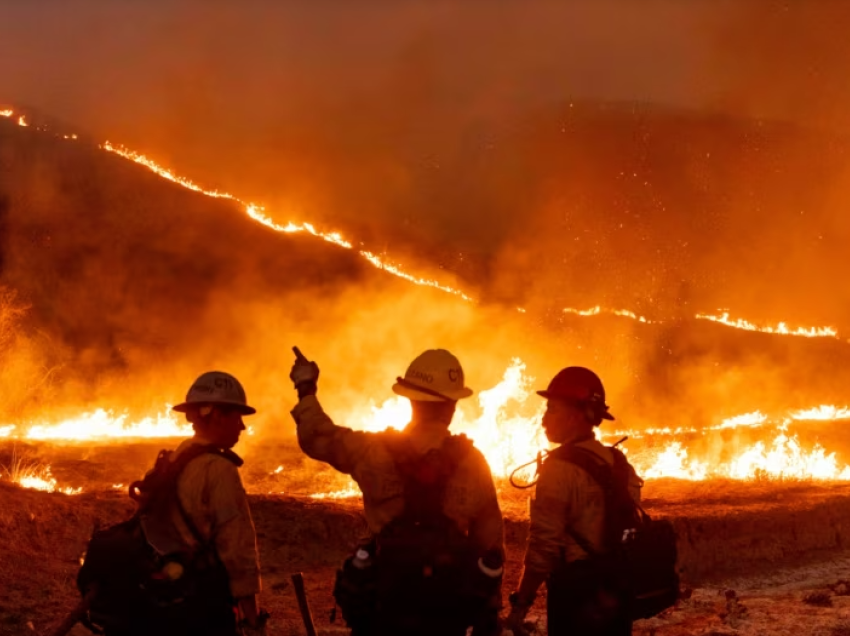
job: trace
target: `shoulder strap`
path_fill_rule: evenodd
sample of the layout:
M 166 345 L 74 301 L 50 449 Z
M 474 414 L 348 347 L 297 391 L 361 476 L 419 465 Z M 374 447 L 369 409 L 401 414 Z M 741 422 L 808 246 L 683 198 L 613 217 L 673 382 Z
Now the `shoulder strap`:
M 233 451 L 221 449 L 213 445 L 192 445 L 181 452 L 171 466 L 170 476 L 173 486 L 174 500 L 181 517 L 192 535 L 201 546 L 209 547 L 209 540 L 204 537 L 183 506 L 177 486 L 179 477 L 190 462 L 200 456 L 206 454 L 215 454 L 228 460 L 238 467 L 243 464 L 243 460 Z
M 619 495 L 624 498 L 628 497 L 630 506 L 635 510 L 641 522 L 645 523 L 651 520 L 649 516 L 638 503 L 631 500 L 631 496 L 628 492 L 628 481 L 631 467 L 622 451 L 613 447 L 609 447 L 613 457 L 613 465 L 609 465 L 600 457 L 588 449 L 568 445 L 564 445 L 549 453 L 553 457 L 574 464 L 586 472 L 602 489 L 605 495 L 606 509 L 606 515 L 613 514 L 613 507 L 623 502 L 617 499 L 619 491 L 624 491 Z M 588 540 L 569 526 L 565 529 L 582 549 L 592 556 L 598 555 L 599 551 L 594 549 Z
M 549 457 L 576 465 L 590 476 L 602 489 L 605 494 L 606 506 L 610 505 L 610 493 L 613 479 L 611 467 L 601 458 L 592 451 L 571 445 L 565 444 L 550 453 Z M 565 530 L 581 548 L 591 556 L 597 556 L 601 553 L 594 548 L 588 540 L 568 524 Z
M 587 473 L 603 490 L 607 491 L 612 486 L 612 467 L 595 453 L 587 449 L 567 444 L 565 444 L 556 449 L 549 454 L 550 457 L 576 465 Z
M 441 512 L 447 483 L 461 462 L 472 449 L 473 443 L 464 435 L 450 436 L 445 439 L 439 448 L 434 448 L 423 454 L 415 452 L 406 436 L 402 433 L 387 436 L 387 444 L 399 475 L 404 483 L 405 512 L 422 518 Z

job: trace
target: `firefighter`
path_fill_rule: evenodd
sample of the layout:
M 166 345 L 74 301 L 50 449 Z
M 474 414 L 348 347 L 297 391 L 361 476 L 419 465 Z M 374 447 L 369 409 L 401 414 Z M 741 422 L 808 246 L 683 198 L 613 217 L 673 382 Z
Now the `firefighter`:
M 172 510 L 170 524 L 157 523 L 155 519 L 146 520 L 145 533 L 150 543 L 162 553 L 173 553 L 175 540 L 189 546 L 197 546 L 201 540 L 212 546 L 223 571 L 221 585 L 207 580 L 205 595 L 193 616 L 188 617 L 192 628 L 182 632 L 228 636 L 239 633 L 245 636 L 264 636 L 267 614 L 258 610 L 257 596 L 261 589 L 259 561 L 255 530 L 247 498 L 238 469 L 242 462 L 232 451 L 245 427 L 242 418 L 257 411 L 247 404 L 244 388 L 234 376 L 220 371 L 210 371 L 198 377 L 189 390 L 184 402 L 174 406 L 173 410 L 184 414 L 193 427 L 195 436 L 181 443 L 171 457 L 173 462 L 185 451 L 195 445 L 211 446 L 221 450 L 223 454 L 204 453 L 190 460 L 180 475 L 177 484 L 177 495 L 184 511 Z
M 524 569 L 518 590 L 510 595 L 511 610 L 505 625 L 517 636 L 526 633 L 523 623 L 542 583 L 547 583 L 547 611 L 548 633 L 552 636 L 622 636 L 631 634 L 632 628 L 628 612 L 628 595 L 615 585 L 610 585 L 610 572 L 603 572 L 596 557 L 604 550 L 602 546 L 605 519 L 604 492 L 589 474 L 572 462 L 556 460 L 557 452 L 553 451 L 541 467 L 534 497 L 531 502 L 529 539 L 524 561 Z M 613 451 L 596 440 L 594 429 L 605 420 L 614 420 L 605 401 L 605 391 L 597 374 L 583 367 L 568 367 L 558 372 L 545 391 L 537 392 L 548 401 L 542 424 L 550 443 L 591 451 L 594 460 L 613 466 Z M 639 502 L 641 481 L 629 465 L 629 494 Z
M 444 349 L 429 350 L 417 357 L 391 388 L 395 393 L 410 400 L 413 417 L 402 432 L 392 430 L 376 433 L 357 431 L 334 424 L 316 397 L 319 369 L 295 348 L 296 358 L 290 375 L 300 398 L 292 412 L 301 449 L 311 458 L 322 461 L 353 477 L 363 493 L 365 518 L 374 540 L 364 543 L 339 572 L 335 595 L 353 635 L 441 634 L 446 636 L 463 635 L 471 625 L 475 635 L 497 633 L 504 553 L 502 516 L 487 459 L 463 436 L 453 436 L 449 431 L 458 400 L 471 396 L 459 359 Z M 416 558 L 430 559 L 428 541 L 442 542 L 444 552 L 453 556 L 443 562 L 446 569 L 452 563 L 457 575 L 440 580 L 442 565 L 412 563 Z M 420 466 L 436 457 L 442 458 L 435 474 L 446 475 L 443 482 L 437 477 L 425 487 Z M 427 535 L 424 527 L 443 527 L 447 536 Z M 429 508 L 428 501 L 438 489 L 437 503 Z M 425 509 L 426 518 L 406 524 Z M 408 539 L 420 530 L 428 536 Z M 362 570 L 368 564 L 372 569 L 372 578 Z M 456 598 L 431 598 L 442 593 L 447 597 L 456 593 Z

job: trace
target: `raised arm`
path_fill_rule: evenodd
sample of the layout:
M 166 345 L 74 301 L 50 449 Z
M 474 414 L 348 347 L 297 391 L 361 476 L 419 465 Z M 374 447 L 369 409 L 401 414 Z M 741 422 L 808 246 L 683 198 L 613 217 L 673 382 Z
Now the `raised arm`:
M 360 461 L 365 458 L 371 434 L 352 430 L 335 424 L 325 412 L 315 395 L 308 395 L 301 399 L 291 413 L 296 423 L 299 446 L 310 458 L 328 463 L 339 471 L 348 474 L 354 473 Z

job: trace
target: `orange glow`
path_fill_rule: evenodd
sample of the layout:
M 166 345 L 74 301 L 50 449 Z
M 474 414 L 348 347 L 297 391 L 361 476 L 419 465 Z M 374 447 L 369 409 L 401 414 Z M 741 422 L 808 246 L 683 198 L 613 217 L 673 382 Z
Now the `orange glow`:
M 211 197 L 230 200 L 242 206 L 249 217 L 276 231 L 286 233 L 307 233 L 346 249 L 353 249 L 352 244 L 336 232 L 326 233 L 318 230 L 310 223 L 296 224 L 289 221 L 285 226 L 275 222 L 266 214 L 263 206 L 251 203 L 247 203 L 228 193 L 205 189 L 191 181 L 161 166 L 151 159 L 140 153 L 113 144 L 108 141 L 101 146 L 102 149 L 144 166 L 158 175 L 183 187 Z M 399 266 L 388 263 L 372 252 L 358 251 L 361 256 L 375 267 L 417 285 L 431 287 L 460 297 L 468 301 L 473 300 L 461 291 L 432 280 L 414 276 L 403 271 Z
M 344 499 L 360 497 L 362 492 L 352 480 L 351 485 L 345 488 L 335 491 L 329 492 L 315 493 L 308 495 L 314 499 Z
M 798 327 L 794 329 L 789 328 L 783 321 L 773 327 L 769 326 L 759 326 L 742 319 L 730 320 L 728 311 L 718 316 L 706 314 L 697 314 L 696 318 L 702 320 L 706 320 L 743 330 L 765 333 L 809 337 L 827 337 L 838 338 L 837 331 L 831 327 Z
M 672 442 L 658 454 L 654 463 L 650 466 L 642 469 L 636 466 L 639 474 L 645 479 L 652 479 L 666 477 L 693 480 L 704 480 L 708 474 L 708 468 L 706 463 L 697 461 L 688 461 L 688 453 L 682 446 L 680 442 Z
M 69 495 L 74 495 L 82 492 L 82 488 L 60 488 L 57 484 L 57 480 L 52 476 L 50 466 L 31 466 L 22 468 L 14 472 L 11 476 L 11 481 L 24 488 L 33 489 L 48 492 L 59 492 Z
M 835 455 L 816 445 L 808 451 L 802 448 L 796 436 L 786 433 L 790 423 L 850 419 L 850 408 L 821 405 L 807 410 L 793 411 L 782 417 L 770 417 L 758 411 L 732 417 L 700 430 L 691 427 L 606 430 L 603 426 L 597 433 L 602 442 L 610 443 L 624 436 L 637 440 L 651 436 L 671 438 L 666 443 L 638 452 L 632 461 L 646 478 L 671 477 L 694 480 L 716 477 L 747 479 L 763 476 L 777 478 L 850 480 L 850 468 L 839 464 Z M 467 434 L 487 459 L 494 476 L 506 478 L 516 466 L 530 460 L 550 447 L 539 423 L 545 403 L 531 393 L 532 378 L 525 374 L 525 363 L 514 358 L 495 387 L 478 392 L 477 399 L 460 402 L 452 427 L 453 432 Z M 192 434 L 190 426 L 179 422 L 170 411 L 131 422 L 126 415 L 117 415 L 102 409 L 79 416 L 51 423 L 43 422 L 0 427 L 0 434 L 8 438 L 73 442 L 88 442 L 98 440 L 128 440 L 136 438 L 186 437 Z M 758 441 L 722 461 L 712 456 L 695 456 L 681 437 L 704 437 L 723 430 L 774 426 L 781 422 L 771 442 Z M 346 418 L 356 429 L 375 432 L 390 428 L 403 429 L 411 418 L 410 401 L 394 395 L 380 405 L 370 404 Z M 355 484 L 332 493 L 316 493 L 324 498 L 343 498 L 357 495 Z M 51 483 L 48 474 L 33 474 L 30 484 Z M 281 474 L 285 468 L 280 464 L 271 474 Z
M 661 446 L 640 452 L 632 460 L 641 475 L 649 479 L 668 477 L 692 480 L 723 478 L 742 480 L 764 477 L 786 479 L 850 480 L 850 467 L 839 465 L 835 455 L 816 445 L 810 450 L 803 449 L 796 437 L 784 432 L 790 421 L 850 419 L 850 408 L 823 405 L 804 411 L 795 411 L 782 418 L 770 417 L 758 411 L 732 417 L 700 430 L 690 427 L 607 430 L 597 428 L 597 436 L 606 444 L 626 436 L 637 440 L 651 435 L 674 438 Z M 477 409 L 469 402 L 460 402 L 452 426 L 452 432 L 467 434 L 486 457 L 495 477 L 507 477 L 515 467 L 534 458 L 538 452 L 547 450 L 549 446 L 540 424 L 544 402 L 533 396 L 529 388 L 533 380 L 525 374 L 525 364 L 515 358 L 505 372 L 502 381 L 493 388 L 479 392 Z M 756 442 L 721 462 L 715 457 L 692 457 L 681 436 L 705 436 L 717 431 L 768 426 L 783 421 L 771 443 Z M 392 427 L 400 430 L 409 422 L 411 411 L 409 401 L 393 396 L 378 407 L 371 403 L 359 417 L 354 417 L 355 428 L 368 431 L 379 431 Z
M 466 434 L 486 457 L 494 475 L 506 477 L 516 465 L 526 461 L 548 446 L 539 422 L 545 402 L 535 397 L 534 403 L 526 404 L 531 394 L 529 387 L 533 379 L 525 375 L 525 365 L 520 359 L 514 359 L 503 375 L 502 381 L 491 389 L 479 392 L 477 396 L 477 409 L 471 404 L 472 400 L 460 402 L 452 424 L 452 432 Z M 409 400 L 394 395 L 379 406 L 370 403 L 364 412 L 352 419 L 357 429 L 374 432 L 391 428 L 402 429 L 409 423 L 412 413 Z
M 792 412 L 790 415 L 791 419 L 804 421 L 809 420 L 835 420 L 850 419 L 850 408 L 845 407 L 841 408 L 829 405 L 822 405 L 811 409 Z
M 101 439 L 183 437 L 192 436 L 191 424 L 179 422 L 167 407 L 163 413 L 133 422 L 128 422 L 126 413 L 117 415 L 108 410 L 100 409 L 75 417 L 55 422 L 40 422 L 21 425 L 19 433 L 18 427 L 0 427 L 0 436 L 7 430 L 6 437 L 41 440 L 77 442 L 92 441 Z
M 712 477 L 728 478 L 742 480 L 766 477 L 776 479 L 850 480 L 850 466 L 839 466 L 834 453 L 827 454 L 823 447 L 817 444 L 809 451 L 802 449 L 796 436 L 789 436 L 780 432 L 769 446 L 760 440 L 728 461 L 720 464 L 710 464 L 704 461 L 689 460 L 687 450 L 683 449 L 680 442 L 672 442 L 660 452 L 652 465 L 646 466 L 636 465 L 638 473 L 649 479 L 665 477 L 693 480 L 701 480 Z
M 696 480 L 718 477 L 736 479 L 774 478 L 850 480 L 850 469 L 819 445 L 804 450 L 797 436 L 787 432 L 789 423 L 850 419 L 850 408 L 824 405 L 782 414 L 745 413 L 701 429 L 685 426 L 674 428 L 635 428 L 609 432 L 603 426 L 598 437 L 609 442 L 624 436 L 637 440 L 651 436 L 670 438 L 664 443 L 631 456 L 640 473 L 651 479 L 666 477 Z M 545 402 L 533 395 L 523 361 L 514 358 L 495 387 L 479 392 L 475 399 L 461 402 L 451 430 L 468 434 L 485 456 L 495 476 L 506 477 L 514 467 L 531 459 L 549 447 L 539 423 Z M 77 442 L 147 438 L 185 437 L 192 434 L 191 427 L 168 411 L 132 422 L 127 415 L 99 409 L 69 419 L 0 425 L 0 439 L 20 439 Z M 375 267 L 417 285 L 433 288 L 474 303 L 473 299 L 463 291 L 431 279 L 417 277 L 372 252 L 359 249 L 337 232 L 322 232 L 309 223 L 276 223 L 262 205 L 246 202 L 229 193 L 206 189 L 142 154 L 107 141 L 99 148 L 142 166 L 177 185 L 206 196 L 231 201 L 239 205 L 249 217 L 277 232 L 307 234 L 356 253 Z M 777 429 L 766 434 L 762 440 L 743 447 L 722 460 L 688 445 L 686 437 L 703 437 L 718 431 L 771 426 Z M 346 420 L 358 423 L 361 430 L 373 431 L 405 427 L 411 416 L 409 401 L 393 396 L 379 405 L 371 404 Z M 784 321 L 772 326 L 760 326 L 742 319 L 733 319 L 725 312 L 717 315 L 697 313 L 694 318 L 742 330 L 785 336 L 839 338 L 834 327 L 788 327 Z M 664 320 L 647 318 L 628 310 L 597 306 L 586 309 L 564 308 L 562 313 L 584 317 L 604 314 L 628 318 L 644 324 L 663 324 Z M 58 488 L 48 466 L 13 480 L 23 486 L 50 491 L 70 492 Z M 352 481 L 343 490 L 313 494 L 315 498 L 341 499 L 360 495 Z M 25 117 L 5 108 L 0 116 L 17 119 L 19 126 L 28 126 Z M 66 139 L 77 139 L 77 135 L 62 135 Z M 282 464 L 272 474 L 282 473 Z
M 598 305 L 589 309 L 583 310 L 572 308 L 563 308 L 563 313 L 581 316 L 585 317 L 606 314 L 630 318 L 639 322 L 650 324 L 657 322 L 638 315 L 628 310 L 604 308 Z
M 706 320 L 729 327 L 749 331 L 779 335 L 810 337 L 823 337 L 838 338 L 838 331 L 832 327 L 804 327 L 790 328 L 783 321 L 774 326 L 759 326 L 742 319 L 733 320 L 729 318 L 729 312 L 725 312 L 720 315 L 698 313 L 693 317 L 698 320 Z M 664 324 L 664 320 L 651 320 L 627 310 L 604 308 L 598 305 L 588 309 L 563 308 L 562 313 L 586 317 L 607 314 L 629 318 L 645 324 Z
M 208 190 L 164 167 L 142 154 L 122 146 L 117 146 L 106 140 L 99 148 L 134 162 L 147 168 L 159 176 L 188 189 L 212 197 L 230 200 L 242 206 L 248 216 L 278 232 L 291 233 L 307 233 L 346 249 L 354 249 L 352 243 L 336 232 L 321 232 L 309 223 L 298 224 L 290 222 L 284 225 L 274 222 L 265 212 L 263 205 L 245 202 L 231 194 L 214 190 Z M 772 334 L 814 337 L 838 337 L 837 332 L 833 327 L 789 328 L 783 321 L 774 327 L 761 327 L 742 319 L 730 320 L 728 312 L 721 315 L 697 314 L 696 319 L 707 320 L 735 328 Z M 359 255 L 377 268 L 417 285 L 431 287 L 469 301 L 475 300 L 461 290 L 432 280 L 412 275 L 402 270 L 400 266 L 389 263 L 371 251 L 359 250 Z M 598 306 L 585 310 L 564 307 L 563 312 L 580 316 L 594 316 L 604 313 L 629 318 L 645 324 L 652 324 L 664 322 L 659 320 L 651 320 L 624 309 L 613 309 Z M 0 110 L 0 115 L 11 118 L 14 114 L 14 109 Z M 19 116 L 19 125 L 26 126 L 25 117 Z M 62 135 L 66 139 L 77 139 L 77 135 Z M 517 308 L 518 312 L 525 313 L 525 309 Z

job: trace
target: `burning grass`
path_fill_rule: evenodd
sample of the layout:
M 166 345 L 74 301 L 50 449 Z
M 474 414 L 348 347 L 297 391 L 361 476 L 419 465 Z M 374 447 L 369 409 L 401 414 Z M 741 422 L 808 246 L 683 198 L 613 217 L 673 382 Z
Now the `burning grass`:
M 66 494 L 79 494 L 83 488 L 58 487 L 56 478 L 52 476 L 50 465 L 41 462 L 30 455 L 25 451 L 20 451 L 17 446 L 13 446 L 11 451 L 10 458 L 6 464 L 0 464 L 0 476 L 24 488 L 39 490 L 51 493 L 57 491 Z

